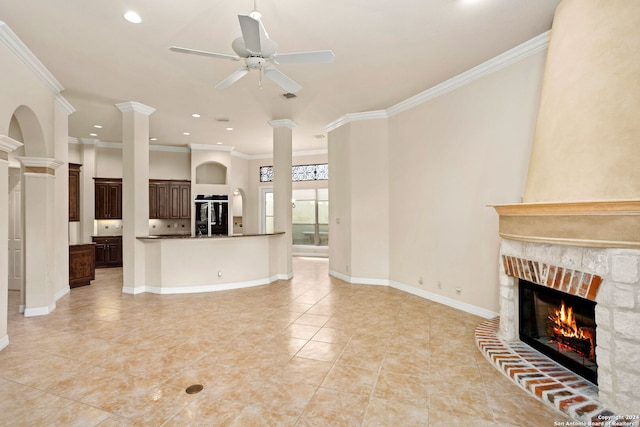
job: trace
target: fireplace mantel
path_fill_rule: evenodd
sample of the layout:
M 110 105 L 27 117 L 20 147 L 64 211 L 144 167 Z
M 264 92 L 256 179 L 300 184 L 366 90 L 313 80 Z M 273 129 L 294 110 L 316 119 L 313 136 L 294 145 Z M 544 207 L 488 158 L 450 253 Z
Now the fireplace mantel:
M 640 249 L 640 200 L 627 200 L 625 201 L 575 202 L 563 203 L 526 203 L 492 206 L 499 215 L 499 233 L 502 238 L 520 241 L 604 248 L 627 248 Z

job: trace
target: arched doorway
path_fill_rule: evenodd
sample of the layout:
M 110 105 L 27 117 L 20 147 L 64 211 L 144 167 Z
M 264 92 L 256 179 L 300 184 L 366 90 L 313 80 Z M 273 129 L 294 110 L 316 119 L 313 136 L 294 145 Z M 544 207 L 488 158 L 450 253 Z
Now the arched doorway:
M 44 157 L 47 155 L 47 149 L 42 128 L 36 115 L 29 107 L 22 105 L 15 110 L 10 120 L 8 131 L 8 137 L 23 144 L 23 145 L 9 154 L 8 199 L 7 207 L 8 211 L 8 287 L 9 291 L 20 291 L 20 302 L 19 309 L 22 314 L 26 306 L 27 296 L 33 286 L 29 286 L 25 280 L 27 244 L 24 238 L 25 218 L 34 216 L 26 210 L 24 178 L 25 171 L 30 172 L 35 172 L 20 165 L 20 159 Z M 43 266 L 33 265 L 32 269 L 41 268 Z

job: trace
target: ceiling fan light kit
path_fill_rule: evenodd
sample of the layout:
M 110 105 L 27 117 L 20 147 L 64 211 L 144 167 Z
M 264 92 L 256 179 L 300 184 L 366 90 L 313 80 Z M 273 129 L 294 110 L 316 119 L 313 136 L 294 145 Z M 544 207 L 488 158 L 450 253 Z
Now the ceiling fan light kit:
M 278 44 L 269 38 L 261 20 L 261 14 L 257 10 L 254 3 L 254 10 L 248 15 L 238 15 L 242 36 L 232 41 L 232 48 L 236 55 L 232 55 L 187 48 L 174 46 L 170 47 L 170 51 L 236 61 L 244 60 L 245 65 L 237 69 L 214 87 L 221 89 L 228 88 L 247 74 L 252 70 L 257 70 L 290 94 L 296 94 L 302 87 L 297 83 L 272 65 L 293 64 L 305 64 L 328 63 L 333 61 L 335 56 L 331 50 L 313 51 L 277 54 Z

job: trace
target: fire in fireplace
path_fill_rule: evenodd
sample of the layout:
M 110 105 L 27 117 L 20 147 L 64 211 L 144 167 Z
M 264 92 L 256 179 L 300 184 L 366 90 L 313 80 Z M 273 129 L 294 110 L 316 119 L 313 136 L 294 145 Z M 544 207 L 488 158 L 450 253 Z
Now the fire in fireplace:
M 595 302 L 551 289 L 520 279 L 519 286 L 519 327 L 520 339 L 593 383 L 597 383 L 597 366 L 595 354 L 596 333 L 595 320 Z

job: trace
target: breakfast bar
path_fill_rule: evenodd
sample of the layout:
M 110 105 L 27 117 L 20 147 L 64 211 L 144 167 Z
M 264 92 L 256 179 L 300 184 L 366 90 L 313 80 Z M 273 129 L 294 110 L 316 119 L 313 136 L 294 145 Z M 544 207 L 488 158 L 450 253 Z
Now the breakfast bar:
M 186 235 L 137 237 L 145 245 L 146 282 L 144 291 L 161 294 L 193 293 L 235 289 L 268 284 L 277 280 L 291 278 L 291 273 L 287 271 L 287 263 L 282 254 L 287 252 L 283 249 L 286 242 L 285 233 L 270 233 L 269 234 L 239 235 L 195 236 Z

